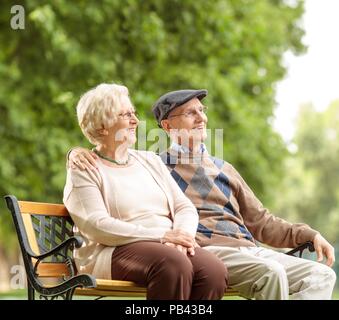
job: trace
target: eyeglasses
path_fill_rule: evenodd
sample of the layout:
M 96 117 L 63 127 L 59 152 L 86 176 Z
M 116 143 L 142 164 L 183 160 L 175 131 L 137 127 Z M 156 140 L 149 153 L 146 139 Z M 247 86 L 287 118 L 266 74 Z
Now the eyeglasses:
M 120 117 L 124 120 L 131 120 L 133 116 L 134 117 L 138 117 L 138 112 L 134 110 L 135 111 L 129 111 L 125 113 L 121 114 L 119 114 L 119 118 Z
M 208 108 L 207 106 L 202 106 L 197 109 L 195 109 L 189 110 L 183 113 L 169 116 L 168 118 L 176 117 L 178 116 L 182 116 L 182 115 L 186 117 L 194 118 L 199 114 L 204 114 L 204 116 L 207 112 Z

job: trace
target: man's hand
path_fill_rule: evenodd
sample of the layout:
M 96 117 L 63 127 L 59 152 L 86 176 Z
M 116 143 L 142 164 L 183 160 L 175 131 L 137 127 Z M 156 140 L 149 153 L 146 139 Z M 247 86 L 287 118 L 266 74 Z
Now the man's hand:
M 98 157 L 94 152 L 84 148 L 80 147 L 75 147 L 77 148 L 72 149 L 69 155 L 68 163 L 68 167 L 70 167 L 73 169 L 79 168 L 81 170 L 97 170 L 96 159 L 97 161 Z
M 333 247 L 326 239 L 319 234 L 318 234 L 314 237 L 313 242 L 314 246 L 317 256 L 317 261 L 319 262 L 323 261 L 323 257 L 325 256 L 327 261 L 326 260 L 326 264 L 330 267 L 334 264 L 335 260 L 334 248 Z

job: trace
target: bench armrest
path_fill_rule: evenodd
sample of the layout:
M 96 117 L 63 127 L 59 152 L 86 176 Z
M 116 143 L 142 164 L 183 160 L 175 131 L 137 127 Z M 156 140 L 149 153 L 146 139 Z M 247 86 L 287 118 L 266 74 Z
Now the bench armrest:
M 295 255 L 293 254 L 298 253 L 299 257 L 302 257 L 303 252 L 306 248 L 307 249 L 311 252 L 313 252 L 315 251 L 314 246 L 312 241 L 308 241 L 291 250 L 285 253 L 288 255 Z
M 31 258 L 35 258 L 36 259 L 41 260 L 45 258 L 55 254 L 59 252 L 63 249 L 68 250 L 69 246 L 73 244 L 76 248 L 80 248 L 83 242 L 83 240 L 81 237 L 77 236 L 73 236 L 63 242 L 52 249 L 42 254 L 38 255 L 34 254 L 32 251 L 28 252 Z
M 70 275 L 70 277 L 74 277 L 76 274 L 73 262 L 73 259 L 67 256 L 67 250 L 68 252 L 70 246 L 73 245 L 77 248 L 81 247 L 81 246 L 83 242 L 82 238 L 78 236 L 73 236 L 52 249 L 44 253 L 39 255 L 31 254 L 31 252 L 28 252 L 28 255 L 32 258 L 36 259 L 37 260 L 34 266 L 34 268 L 33 272 L 37 275 L 37 270 L 40 263 L 46 258 L 55 255 L 53 256 L 58 255 L 63 257 L 66 264 L 68 268 Z M 64 253 L 61 252 L 63 249 Z

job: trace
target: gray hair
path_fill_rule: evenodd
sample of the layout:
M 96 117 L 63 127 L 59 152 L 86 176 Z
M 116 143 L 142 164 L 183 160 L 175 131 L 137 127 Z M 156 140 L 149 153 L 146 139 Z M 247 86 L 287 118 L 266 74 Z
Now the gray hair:
M 122 107 L 121 102 L 121 98 L 124 94 L 128 96 L 128 91 L 127 87 L 120 85 L 102 83 L 82 95 L 77 105 L 77 112 L 78 122 L 83 133 L 90 142 L 95 145 L 100 143 L 101 134 L 97 131 L 104 128 L 107 129 L 113 126 L 116 122 L 120 111 Z

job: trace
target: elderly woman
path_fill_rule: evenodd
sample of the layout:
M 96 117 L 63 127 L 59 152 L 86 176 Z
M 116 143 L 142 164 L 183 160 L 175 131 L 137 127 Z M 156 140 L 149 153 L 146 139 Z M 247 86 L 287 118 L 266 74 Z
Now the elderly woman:
M 182 192 L 159 157 L 150 152 L 129 149 L 136 141 L 136 130 L 138 123 L 135 110 L 129 98 L 127 87 L 114 84 L 100 84 L 82 96 L 77 107 L 78 121 L 84 135 L 95 146 L 93 150 L 101 161 L 97 162 L 98 170 L 93 171 L 70 168 L 67 173 L 67 179 L 64 191 L 64 202 L 76 226 L 75 233 L 84 237 L 84 245 L 75 252 L 75 262 L 80 273 L 89 273 L 99 278 L 133 281 L 147 287 L 147 299 L 218 299 L 222 297 L 227 284 L 227 272 L 223 264 L 212 254 L 197 246 L 194 239 L 198 222 L 198 216 L 195 208 Z

